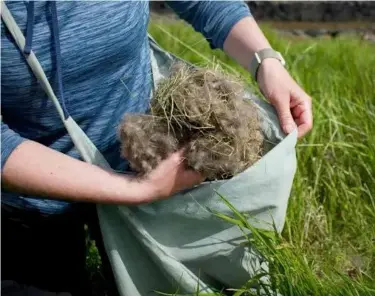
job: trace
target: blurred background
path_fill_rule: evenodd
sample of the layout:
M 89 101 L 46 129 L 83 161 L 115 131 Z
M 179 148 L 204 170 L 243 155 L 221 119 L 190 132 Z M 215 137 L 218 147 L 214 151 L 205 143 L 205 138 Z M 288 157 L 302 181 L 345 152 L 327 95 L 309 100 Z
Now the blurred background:
M 336 37 L 343 34 L 356 34 L 367 40 L 375 41 L 375 1 L 246 1 L 250 8 L 253 15 L 259 23 L 270 24 L 273 28 L 289 34 L 296 35 L 302 37 Z M 150 5 L 154 17 L 162 16 L 175 17 L 164 1 L 152 1 Z

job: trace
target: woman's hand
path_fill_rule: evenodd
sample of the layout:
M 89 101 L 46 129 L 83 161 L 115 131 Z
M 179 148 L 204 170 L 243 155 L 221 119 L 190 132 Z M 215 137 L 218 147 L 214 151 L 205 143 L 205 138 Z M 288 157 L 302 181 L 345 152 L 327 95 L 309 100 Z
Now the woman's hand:
M 2 173 L 2 188 L 15 192 L 54 199 L 105 204 L 137 205 L 167 198 L 177 192 L 191 187 L 203 181 L 199 173 L 186 169 L 182 156 L 182 151 L 173 154 L 163 162 L 145 178 L 140 181 L 135 177 L 116 173 L 76 159 L 52 149 L 33 141 L 26 140 L 17 147 L 9 157 L 4 166 Z
M 166 159 L 163 161 L 141 181 L 143 187 L 151 192 L 151 199 L 153 200 L 166 199 L 175 193 L 192 187 L 199 184 L 204 181 L 204 177 L 197 172 L 186 168 L 186 164 L 183 157 L 183 151 L 179 151 L 172 154 Z
M 293 79 L 278 60 L 269 58 L 262 61 L 258 70 L 257 79 L 259 87 L 263 94 L 276 108 L 284 132 L 288 134 L 298 126 L 298 137 L 301 137 L 311 130 L 313 121 L 312 114 L 311 99 Z M 247 70 L 249 63 L 254 57 L 254 53 L 266 48 L 271 48 L 271 46 L 256 22 L 253 17 L 245 17 L 234 25 L 224 43 L 224 51 L 232 57 Z
M 307 134 L 311 130 L 313 122 L 311 99 L 293 79 L 277 59 L 265 59 L 262 63 L 258 71 L 257 79 L 260 90 L 263 94 L 277 110 L 281 125 L 285 133 L 289 133 L 298 127 L 298 136 L 299 138 Z

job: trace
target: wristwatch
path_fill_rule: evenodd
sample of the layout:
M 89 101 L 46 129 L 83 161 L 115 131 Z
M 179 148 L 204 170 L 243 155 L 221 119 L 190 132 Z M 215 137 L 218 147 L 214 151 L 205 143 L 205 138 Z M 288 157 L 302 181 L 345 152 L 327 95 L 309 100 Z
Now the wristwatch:
M 257 73 L 260 66 L 263 60 L 269 58 L 274 58 L 280 61 L 283 66 L 285 66 L 285 61 L 281 54 L 281 53 L 276 51 L 271 48 L 265 48 L 255 53 L 253 58 L 249 66 L 249 70 L 253 78 L 257 81 Z

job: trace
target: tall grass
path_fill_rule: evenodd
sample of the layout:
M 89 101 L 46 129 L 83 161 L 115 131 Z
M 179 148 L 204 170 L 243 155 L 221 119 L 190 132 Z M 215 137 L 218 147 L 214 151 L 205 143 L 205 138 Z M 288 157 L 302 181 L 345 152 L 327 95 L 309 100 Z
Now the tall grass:
M 255 234 L 250 239 L 271 263 L 272 284 L 268 289 L 276 289 L 284 295 L 375 295 L 375 45 L 358 39 L 350 38 L 297 40 L 290 37 L 281 36 L 264 26 L 264 31 L 274 48 L 282 52 L 292 75 L 313 98 L 314 128 L 308 135 L 297 143 L 298 168 L 291 194 L 285 227 L 281 236 L 270 236 L 253 229 Z M 221 51 L 211 49 L 201 35 L 182 22 L 163 22 L 155 21 L 150 24 L 149 31 L 162 47 L 182 58 L 196 64 L 203 65 L 214 62 L 225 64 L 228 70 L 238 72 L 254 86 L 249 74 Z M 246 288 L 235 295 L 252 292 Z M 237 216 L 239 222 L 243 217 Z M 242 227 L 252 227 L 246 224 Z

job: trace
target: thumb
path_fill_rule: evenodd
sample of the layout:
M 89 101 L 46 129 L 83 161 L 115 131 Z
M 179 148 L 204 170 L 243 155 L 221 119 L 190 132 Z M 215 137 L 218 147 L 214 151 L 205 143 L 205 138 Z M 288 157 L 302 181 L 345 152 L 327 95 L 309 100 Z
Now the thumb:
M 281 126 L 284 132 L 287 134 L 291 133 L 296 127 L 296 125 L 292 116 L 290 108 L 290 100 L 288 99 L 281 99 L 283 100 L 278 99 L 277 101 L 276 99 L 274 104 L 280 121 Z
M 205 180 L 205 177 L 201 174 L 198 172 L 191 169 L 186 169 L 188 170 L 185 170 L 183 175 L 184 179 L 188 182 L 190 186 L 197 185 L 201 183 Z

